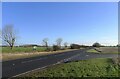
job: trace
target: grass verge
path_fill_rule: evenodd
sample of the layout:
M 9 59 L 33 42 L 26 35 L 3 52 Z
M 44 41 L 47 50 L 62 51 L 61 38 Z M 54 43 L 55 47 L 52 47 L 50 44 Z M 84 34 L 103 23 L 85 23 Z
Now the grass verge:
M 106 58 L 99 58 L 97 59 L 83 60 L 76 62 L 72 62 L 64 64 L 57 65 L 53 66 L 50 67 L 45 69 L 32 72 L 22 75 L 22 77 L 119 77 L 118 72 L 120 72 L 120 67 L 116 64 L 113 63 L 112 59 Z
M 99 52 L 94 49 L 90 49 L 88 50 L 87 51 L 87 52 L 94 53 L 101 53 Z
M 2 55 L 0 57 L 1 59 L 2 57 L 2 61 L 15 60 L 15 59 L 28 58 L 37 56 L 41 56 L 46 55 L 59 53 L 63 53 L 67 51 L 73 51 L 78 49 L 67 49 L 65 50 L 52 51 L 48 52 L 32 52 L 26 53 L 26 52 L 12 53 L 2 53 Z
M 46 47 L 37 47 L 36 50 L 33 50 L 33 47 L 13 47 L 12 51 L 10 48 L 11 47 L 2 47 L 2 53 L 17 53 L 30 52 L 42 52 L 46 50 Z

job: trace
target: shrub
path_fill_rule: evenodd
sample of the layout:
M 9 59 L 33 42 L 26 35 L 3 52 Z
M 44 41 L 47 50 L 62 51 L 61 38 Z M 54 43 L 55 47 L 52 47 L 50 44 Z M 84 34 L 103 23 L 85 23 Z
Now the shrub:
M 102 45 L 100 44 L 96 42 L 96 43 L 93 44 L 93 47 L 100 47 Z
M 120 58 L 119 57 L 117 58 L 112 58 L 113 63 L 119 65 L 120 67 Z
M 81 46 L 77 44 L 71 44 L 70 47 L 72 49 L 80 49 Z
M 48 47 L 44 50 L 48 52 L 53 50 L 51 49 L 53 48 Z
M 53 51 L 56 51 L 60 49 L 60 47 L 56 45 L 53 45 Z
M 63 50 L 67 49 L 64 47 L 59 48 L 62 50 Z

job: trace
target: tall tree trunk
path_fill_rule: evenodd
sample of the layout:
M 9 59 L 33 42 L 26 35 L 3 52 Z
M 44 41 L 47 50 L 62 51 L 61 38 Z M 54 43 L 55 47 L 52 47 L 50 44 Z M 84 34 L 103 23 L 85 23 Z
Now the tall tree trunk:
M 13 46 L 10 46 L 11 50 L 13 49 Z

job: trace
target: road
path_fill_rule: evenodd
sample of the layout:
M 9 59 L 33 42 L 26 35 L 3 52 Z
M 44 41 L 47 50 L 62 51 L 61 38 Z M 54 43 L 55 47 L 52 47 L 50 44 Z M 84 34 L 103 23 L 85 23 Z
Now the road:
M 117 55 L 111 54 L 106 54 L 102 55 L 104 54 L 98 54 L 88 53 L 85 51 L 89 49 L 82 49 L 80 50 L 68 51 L 63 53 L 55 54 L 48 55 L 44 56 L 40 56 L 28 58 L 14 60 L 2 62 L 2 77 L 7 77 L 9 78 L 23 73 L 28 72 L 35 69 L 39 68 L 43 68 L 48 66 L 51 65 L 58 63 L 56 64 L 58 64 L 62 62 L 74 61 L 79 60 L 94 58 L 105 57 L 109 58 L 113 57 L 117 57 L 119 55 L 115 54 Z

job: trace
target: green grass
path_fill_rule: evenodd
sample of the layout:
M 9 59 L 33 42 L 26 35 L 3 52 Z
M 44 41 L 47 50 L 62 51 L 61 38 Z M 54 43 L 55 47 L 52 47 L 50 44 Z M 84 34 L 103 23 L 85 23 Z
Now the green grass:
M 99 52 L 93 49 L 89 49 L 88 51 L 87 49 L 87 52 L 94 53 L 99 53 Z
M 98 58 L 100 59 L 81 60 L 83 61 L 81 61 L 68 63 L 54 66 L 52 68 L 52 66 L 46 69 L 41 70 L 32 72 L 21 76 L 26 77 L 24 76 L 28 77 L 26 76 L 33 77 L 118 77 L 118 70 L 120 73 L 120 68 L 117 64 L 113 64 L 112 59 Z
M 37 47 L 36 51 L 35 49 L 34 51 L 32 47 L 14 47 L 11 51 L 10 47 L 2 47 L 2 53 L 12 53 L 25 52 L 41 52 L 46 50 L 46 48 L 44 47 Z
M 37 47 L 36 51 L 35 49 L 34 51 L 32 47 L 14 47 L 12 51 L 9 47 L 3 47 L 2 52 L 2 60 L 5 61 L 18 59 L 25 58 L 33 57 L 38 56 L 48 55 L 58 53 L 64 53 L 66 51 L 72 51 L 77 49 L 69 49 L 61 50 L 53 51 L 51 50 L 49 51 L 45 49 L 47 48 L 43 47 Z M 1 59 L 1 55 L 0 57 Z

